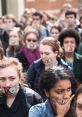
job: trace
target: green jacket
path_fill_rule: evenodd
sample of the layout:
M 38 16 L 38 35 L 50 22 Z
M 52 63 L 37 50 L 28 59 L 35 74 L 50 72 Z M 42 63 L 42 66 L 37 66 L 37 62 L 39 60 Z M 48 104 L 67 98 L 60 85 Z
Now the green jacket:
M 82 55 L 75 53 L 75 55 L 73 65 L 73 71 L 77 80 L 81 83 L 82 83 Z

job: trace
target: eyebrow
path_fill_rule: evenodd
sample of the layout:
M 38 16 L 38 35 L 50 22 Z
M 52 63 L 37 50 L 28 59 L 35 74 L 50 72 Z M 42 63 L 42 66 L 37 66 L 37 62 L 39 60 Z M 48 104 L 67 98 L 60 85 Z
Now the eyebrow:
M 76 104 L 80 105 L 81 107 L 82 105 L 82 103 L 78 102 Z
M 61 88 L 55 90 L 66 90 L 62 88 L 60 89 Z M 71 88 L 71 87 L 70 85 L 67 89 Z
M 1 78 L 6 78 L 17 77 L 15 76 L 3 76 L 5 77 L 0 77 Z

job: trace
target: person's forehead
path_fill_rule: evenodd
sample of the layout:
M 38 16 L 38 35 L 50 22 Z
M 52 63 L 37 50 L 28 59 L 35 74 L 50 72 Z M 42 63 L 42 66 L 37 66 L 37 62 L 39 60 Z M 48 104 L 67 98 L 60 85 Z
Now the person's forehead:
M 7 76 L 14 75 L 18 74 L 18 72 L 15 66 L 14 65 L 10 65 L 10 66 L 4 68 L 0 68 L 0 75 L 1 73 L 0 77 Z
M 56 28 L 53 28 L 52 31 L 54 32 L 58 32 L 60 31 Z
M 46 44 L 47 45 L 40 44 L 40 49 L 45 49 L 43 48 L 47 49 L 47 51 L 52 49 L 52 47 Z
M 70 17 L 74 17 L 75 18 L 74 14 L 69 14 L 65 16 L 67 17 L 66 18 Z
M 66 37 L 65 36 L 64 41 L 76 41 L 74 37 Z
M 12 31 L 8 34 L 11 35 L 16 35 L 19 34 L 15 31 Z
M 40 18 L 40 16 L 38 14 L 37 16 L 33 15 L 33 18 Z
M 62 89 L 60 88 L 66 89 L 64 88 L 68 89 L 67 88 L 71 87 L 71 83 L 70 79 L 65 79 L 67 80 L 62 80 L 58 81 L 55 85 L 55 88 Z

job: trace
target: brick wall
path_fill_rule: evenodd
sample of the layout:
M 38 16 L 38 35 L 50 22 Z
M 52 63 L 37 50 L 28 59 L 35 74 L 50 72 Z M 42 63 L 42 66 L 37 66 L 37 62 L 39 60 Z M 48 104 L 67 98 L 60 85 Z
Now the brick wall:
M 33 7 L 39 10 L 56 10 L 54 9 L 58 10 L 62 8 L 60 7 L 64 6 L 62 5 L 68 2 L 65 2 L 68 0 L 56 0 L 56 2 L 50 2 L 50 0 L 35 0 L 35 2 L 28 2 L 28 0 L 25 0 L 25 8 L 32 8 Z M 71 0 L 71 2 L 70 2 L 73 7 L 76 8 L 77 8 L 78 4 L 78 0 Z

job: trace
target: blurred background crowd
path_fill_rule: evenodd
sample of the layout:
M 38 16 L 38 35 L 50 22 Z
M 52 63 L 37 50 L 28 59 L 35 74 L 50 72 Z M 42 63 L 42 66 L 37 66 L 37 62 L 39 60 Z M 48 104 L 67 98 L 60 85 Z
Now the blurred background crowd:
M 39 85 L 39 78 L 41 74 L 44 74 L 46 78 L 46 74 L 42 72 L 50 69 L 55 67 L 60 66 L 67 68 L 73 72 L 76 80 L 81 84 L 82 82 L 82 1 L 78 0 L 64 0 L 49 0 L 48 2 L 44 0 L 45 1 L 35 0 L 28 0 L 24 1 L 20 0 L 12 2 L 12 0 L 8 1 L 4 0 L 0 1 L 1 8 L 0 13 L 1 14 L 0 19 L 0 62 L 10 59 L 9 57 L 13 57 L 18 59 L 22 65 L 25 79 L 24 83 L 28 84 L 30 88 L 38 93 L 42 96 L 43 96 L 39 90 L 40 86 Z M 60 69 L 59 69 L 61 74 L 60 74 L 58 78 L 61 77 L 62 73 Z M 69 77 L 70 79 L 70 74 L 71 72 L 69 71 Z M 45 97 L 41 97 L 44 99 L 45 101 Z M 46 92 L 45 94 L 48 99 Z M 4 79 L 1 79 L 1 83 L 2 81 Z M 71 80 L 69 80 L 71 82 L 71 86 L 72 84 Z M 0 65 L 2 65 L 3 66 L 1 62 Z M 66 75 L 65 77 L 68 79 Z M 44 86 L 45 84 L 43 80 Z M 15 62 L 14 63 L 17 65 Z M 45 91 L 45 86 L 44 89 Z M 49 87 L 52 88 L 54 87 Z M 32 116 L 31 114 L 30 117 Z

